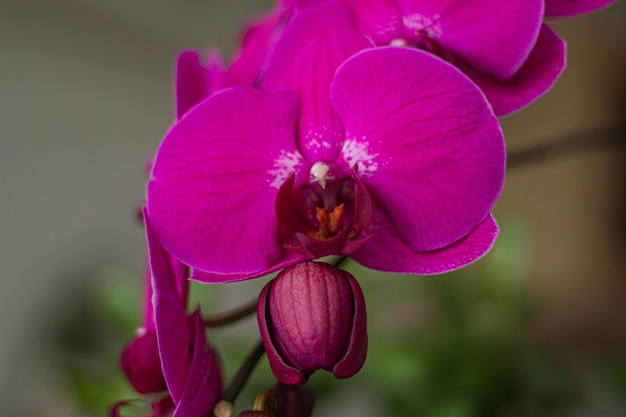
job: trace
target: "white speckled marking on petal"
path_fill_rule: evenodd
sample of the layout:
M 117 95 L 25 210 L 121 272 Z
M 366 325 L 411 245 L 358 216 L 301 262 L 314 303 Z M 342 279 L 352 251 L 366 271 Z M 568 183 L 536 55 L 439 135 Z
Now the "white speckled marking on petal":
M 268 170 L 268 176 L 269 174 L 268 182 L 270 182 L 270 186 L 278 189 L 291 174 L 297 172 L 302 165 L 303 161 L 303 158 L 299 152 L 289 152 L 282 150 L 279 156 L 274 160 L 273 169 Z
M 411 14 L 403 17 L 403 22 L 405 27 L 413 30 L 416 32 L 423 30 L 431 39 L 437 39 L 441 37 L 442 33 L 442 28 L 440 22 L 440 15 L 434 15 L 432 18 L 430 17 L 423 16 L 419 14 Z
M 362 176 L 369 176 L 378 170 L 379 165 L 376 159 L 379 155 L 378 153 L 373 154 L 369 153 L 367 142 L 363 140 L 349 139 L 345 141 L 341 152 L 344 160 L 350 168 L 351 167 L 358 163 L 358 173 Z

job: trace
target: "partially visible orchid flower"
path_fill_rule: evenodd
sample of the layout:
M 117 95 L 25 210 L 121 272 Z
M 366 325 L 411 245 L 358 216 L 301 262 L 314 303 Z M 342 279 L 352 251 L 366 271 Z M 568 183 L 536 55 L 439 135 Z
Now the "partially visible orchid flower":
M 138 331 L 138 335 L 123 351 L 121 362 L 128 379 L 138 392 L 145 394 L 163 393 L 151 402 L 154 417 L 169 413 L 174 417 L 202 417 L 212 409 L 222 388 L 221 374 L 218 361 L 206 339 L 204 332 L 204 323 L 199 309 L 187 316 L 186 308 L 188 297 L 188 268 L 166 252 L 154 238 L 147 216 L 144 210 L 144 218 L 149 251 L 149 271 L 146 289 L 148 301 L 145 305 L 144 324 Z M 112 407 L 111 416 L 117 416 L 120 408 L 128 402 L 122 401 Z
M 455 65 L 468 76 L 483 90 L 498 116 L 507 115 L 528 105 L 550 89 L 565 67 L 565 44 L 547 25 L 543 24 L 543 0 L 445 0 L 289 0 L 281 3 L 285 9 L 295 9 L 296 13 L 309 13 L 317 7 L 330 8 L 340 3 L 348 7 L 357 28 L 378 46 L 397 45 L 425 50 Z
M 250 87 L 258 86 L 261 80 L 269 52 L 276 40 L 286 21 L 288 13 L 286 9 L 280 9 L 272 13 L 254 20 L 247 25 L 242 32 L 240 48 L 228 67 L 224 68 L 218 52 L 214 50 L 210 52 L 206 58 L 206 63 L 196 50 L 185 50 L 178 54 L 176 64 L 175 94 L 176 98 L 176 115 L 178 120 L 194 106 L 220 89 L 237 86 Z
M 618 0 L 545 0 L 545 16 L 551 18 L 560 18 L 573 17 L 597 11 L 605 8 L 615 3 Z
M 455 68 L 425 52 L 408 48 L 388 47 L 369 49 L 369 42 L 360 36 L 330 34 L 313 41 L 281 77 L 276 77 L 283 89 L 225 89 L 199 104 L 169 131 L 158 151 L 148 188 L 148 210 L 156 237 L 169 252 L 194 268 L 194 279 L 206 282 L 227 282 L 260 276 L 307 259 L 333 254 L 349 255 L 364 265 L 379 270 L 427 274 L 440 273 L 466 265 L 488 252 L 499 230 L 490 214 L 502 187 L 504 176 L 504 146 L 499 124 L 480 90 Z M 287 214 L 282 211 L 286 204 L 298 209 Z
M 268 14 L 255 19 L 246 25 L 241 36 L 240 47 L 226 72 L 226 84 L 229 86 L 244 86 L 255 87 L 260 83 L 266 63 L 267 57 L 277 39 L 289 16 L 289 11 L 284 8 L 277 8 L 276 10 Z
M 193 50 L 185 50 L 179 53 L 176 62 L 175 87 L 176 107 L 176 115 L 177 119 L 181 118 L 192 108 L 197 104 L 211 95 L 218 90 L 227 86 L 225 74 L 217 51 L 213 51 L 208 54 L 206 65 L 202 62 L 203 60 L 197 51 Z

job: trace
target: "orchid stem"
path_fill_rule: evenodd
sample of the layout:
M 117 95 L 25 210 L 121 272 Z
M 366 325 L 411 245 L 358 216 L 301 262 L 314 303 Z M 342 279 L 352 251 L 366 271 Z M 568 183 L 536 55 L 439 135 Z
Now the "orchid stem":
M 349 258 L 346 256 L 342 256 L 334 262 L 333 266 L 338 267 L 339 267 Z
M 227 388 L 221 396 L 214 410 L 214 415 L 217 417 L 230 417 L 230 413 L 222 411 L 230 409 L 232 413 L 232 405 L 248 380 L 256 365 L 265 352 L 264 345 L 260 339 L 255 348 L 250 353 L 243 363 Z
M 230 324 L 246 317 L 256 312 L 257 308 L 257 300 L 253 300 L 248 303 L 240 307 L 233 311 L 225 313 L 221 313 L 214 316 L 207 317 L 204 319 L 204 323 L 205 327 L 218 327 Z
M 571 152 L 594 148 L 602 148 L 622 145 L 626 145 L 626 124 L 593 129 L 568 135 L 548 143 L 530 147 L 526 149 L 508 152 L 507 157 L 507 170 L 520 167 L 532 163 L 547 160 L 557 156 Z

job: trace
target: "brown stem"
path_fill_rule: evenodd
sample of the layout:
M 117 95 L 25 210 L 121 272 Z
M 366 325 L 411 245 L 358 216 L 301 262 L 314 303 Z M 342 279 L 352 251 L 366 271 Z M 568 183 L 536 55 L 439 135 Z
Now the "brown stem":
M 338 267 L 340 267 L 348 258 L 347 256 L 343 256 L 339 258 L 333 263 L 333 266 Z
M 257 300 L 251 300 L 250 302 L 240 307 L 233 311 L 225 313 L 221 313 L 213 316 L 207 317 L 204 320 L 205 327 L 218 327 L 230 324 L 248 316 L 256 312 L 257 306 Z
M 626 124 L 593 129 L 568 135 L 553 141 L 549 143 L 535 146 L 522 150 L 511 151 L 507 153 L 507 170 L 520 167 L 532 163 L 547 160 L 560 155 L 575 151 L 596 148 L 604 148 L 622 145 L 626 145 Z
M 264 345 L 260 339 L 257 344 L 245 360 L 227 388 L 222 394 L 214 409 L 214 417 L 230 417 L 230 413 L 232 412 L 232 405 L 248 380 L 256 365 L 265 352 Z

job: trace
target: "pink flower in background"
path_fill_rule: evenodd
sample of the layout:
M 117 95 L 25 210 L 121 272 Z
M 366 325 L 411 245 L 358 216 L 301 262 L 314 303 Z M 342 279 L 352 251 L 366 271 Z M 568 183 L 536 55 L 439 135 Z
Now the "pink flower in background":
M 559 18 L 568 17 L 572 17 L 600 10 L 614 4 L 618 0 L 545 0 L 545 13 L 546 17 Z
M 499 125 L 482 93 L 456 69 L 429 54 L 408 48 L 386 47 L 357 52 L 370 44 L 361 37 L 328 35 L 313 41 L 283 75 L 282 89 L 227 89 L 200 103 L 172 128 L 159 148 L 148 187 L 148 210 L 156 237 L 168 251 L 194 268 L 194 278 L 206 282 L 226 282 L 259 276 L 303 260 L 330 254 L 349 254 L 363 265 L 382 270 L 428 274 L 439 273 L 463 266 L 488 252 L 498 232 L 490 212 L 502 188 L 504 175 L 504 145 Z M 313 232 L 291 218 L 285 218 L 276 202 L 281 189 L 289 191 L 287 200 L 304 209 Z

